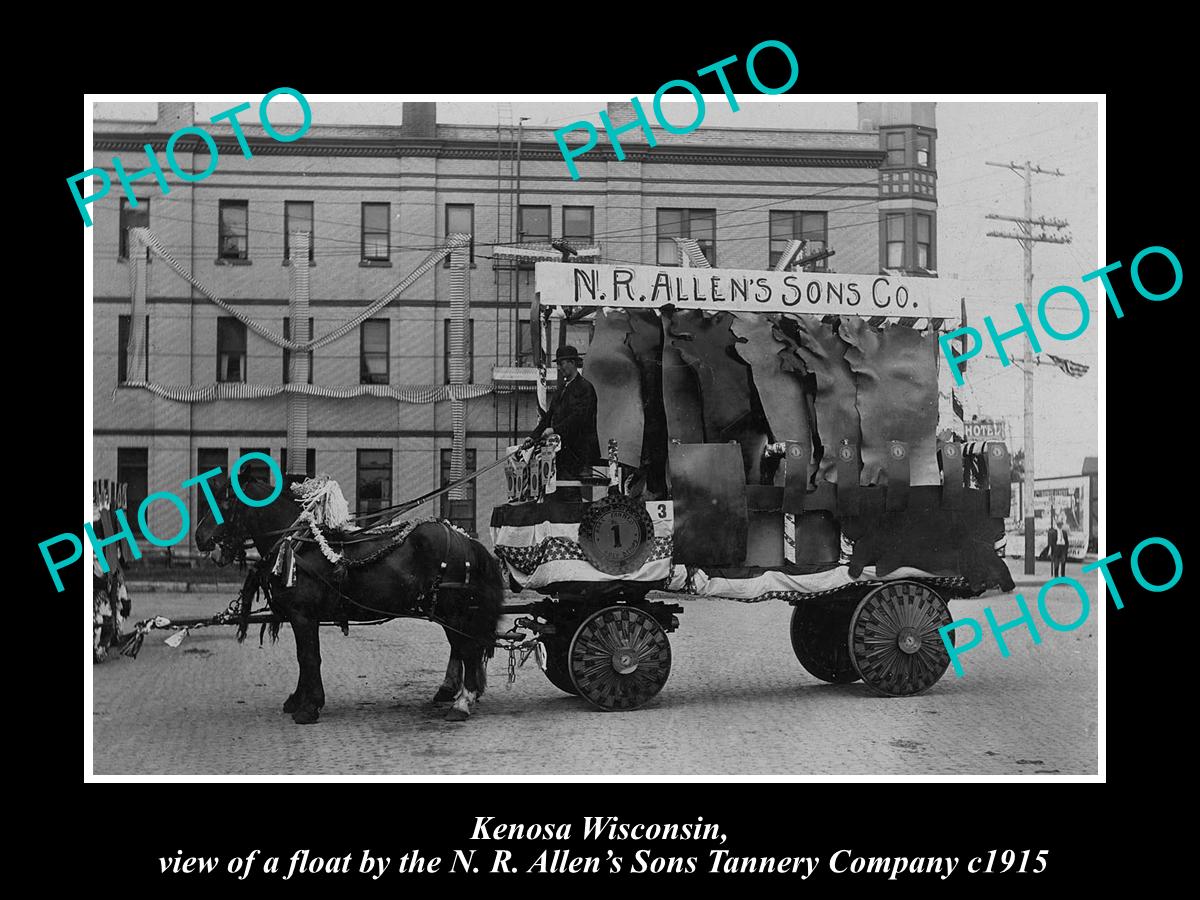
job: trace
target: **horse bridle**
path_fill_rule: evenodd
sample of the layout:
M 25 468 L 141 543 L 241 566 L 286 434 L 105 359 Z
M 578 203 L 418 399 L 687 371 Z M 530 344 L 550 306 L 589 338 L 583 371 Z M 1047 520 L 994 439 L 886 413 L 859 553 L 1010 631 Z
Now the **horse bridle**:
M 254 541 L 240 515 L 241 511 L 231 504 L 225 515 L 225 521 L 215 527 L 220 537 L 214 536 L 214 543 L 222 549 L 222 559 L 227 561 L 218 564 L 222 567 L 234 562 L 241 563 L 245 561 L 246 551 L 254 546 Z M 229 490 L 227 486 L 221 500 L 228 502 Z

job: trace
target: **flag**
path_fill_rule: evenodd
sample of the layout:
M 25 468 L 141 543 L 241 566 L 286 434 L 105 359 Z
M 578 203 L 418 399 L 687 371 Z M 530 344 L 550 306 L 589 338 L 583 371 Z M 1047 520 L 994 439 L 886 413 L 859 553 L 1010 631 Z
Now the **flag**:
M 544 362 L 538 366 L 538 378 L 536 386 L 537 400 L 539 411 L 539 415 L 544 414 L 549 408 L 547 377 L 547 368 Z
M 1066 375 L 1073 377 L 1081 377 L 1089 370 L 1089 366 L 1077 363 L 1073 361 L 1047 353 L 1046 355 L 1051 361 L 1055 365 L 1063 371 Z

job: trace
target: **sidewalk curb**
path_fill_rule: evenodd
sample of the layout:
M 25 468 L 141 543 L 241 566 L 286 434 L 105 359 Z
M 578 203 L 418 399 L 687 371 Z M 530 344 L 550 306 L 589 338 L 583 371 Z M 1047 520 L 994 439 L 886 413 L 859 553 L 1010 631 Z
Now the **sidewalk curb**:
M 126 583 L 129 589 L 152 593 L 156 592 L 173 593 L 211 593 L 238 592 L 241 586 L 241 582 L 197 582 L 135 581 Z

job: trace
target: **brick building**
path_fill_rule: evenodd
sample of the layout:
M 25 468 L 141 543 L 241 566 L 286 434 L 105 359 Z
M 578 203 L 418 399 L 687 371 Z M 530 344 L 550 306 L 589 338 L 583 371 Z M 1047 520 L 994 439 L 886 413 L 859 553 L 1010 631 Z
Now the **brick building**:
M 194 118 L 191 104 L 160 104 L 157 123 L 97 122 L 94 131 L 95 163 L 110 174 L 114 188 L 91 208 L 94 221 L 94 476 L 128 482 L 131 510 L 149 491 L 178 491 L 183 480 L 255 449 L 279 459 L 286 453 L 286 398 L 179 403 L 119 383 L 141 380 L 163 385 L 278 384 L 288 377 L 286 353 L 224 313 L 156 258 L 148 263 L 147 304 L 145 371 L 126 372 L 131 287 L 127 227 L 148 226 L 183 266 L 217 295 L 287 336 L 289 231 L 312 230 L 311 312 L 315 337 L 332 330 L 410 273 L 449 232 L 473 233 L 468 376 L 473 383 L 494 381 L 497 391 L 468 401 L 466 427 L 467 465 L 482 468 L 528 430 L 536 419 L 536 400 L 514 367 L 530 366 L 528 310 L 534 287 L 532 265 L 494 257 L 494 245 L 546 243 L 560 237 L 599 248 L 599 262 L 678 264 L 675 236 L 695 238 L 716 267 L 770 268 L 791 238 L 808 239 L 807 254 L 827 244 L 836 254 L 816 265 L 835 272 L 929 274 L 937 267 L 934 104 L 860 104 L 858 131 L 702 127 L 686 136 L 657 133 L 653 149 L 635 131 L 624 135 L 625 160 L 617 161 L 608 144 L 577 159 L 581 180 L 571 181 L 549 127 L 505 128 L 440 124 L 432 103 L 410 103 L 399 126 L 322 126 L 318 120 L 300 141 L 279 144 L 243 113 L 252 159 L 244 159 L 228 126 L 206 126 L 219 143 L 219 166 L 204 182 L 184 183 L 168 169 L 169 195 L 148 176 L 134 184 L 140 208 L 130 209 L 113 170 L 114 155 L 132 172 L 145 166 L 145 143 L 162 155 L 168 135 Z M 337 478 L 353 511 L 364 511 L 428 492 L 448 477 L 451 440 L 450 402 L 410 403 L 366 396 L 345 400 L 310 398 L 308 468 Z M 438 385 L 448 383 L 449 264 L 426 275 L 375 318 L 312 355 L 315 385 Z M 491 507 L 504 497 L 504 477 L 499 469 L 481 478 L 468 501 L 441 501 L 440 512 L 484 537 Z M 174 147 L 179 164 L 198 174 L 210 165 L 204 144 L 183 139 Z M 151 508 L 150 526 L 159 535 L 175 533 L 179 522 L 168 503 Z M 608 105 L 616 124 L 632 119 L 630 104 Z M 586 347 L 586 325 L 563 336 Z M 202 502 L 193 489 L 188 501 L 195 516 Z M 191 537 L 173 552 L 195 553 Z

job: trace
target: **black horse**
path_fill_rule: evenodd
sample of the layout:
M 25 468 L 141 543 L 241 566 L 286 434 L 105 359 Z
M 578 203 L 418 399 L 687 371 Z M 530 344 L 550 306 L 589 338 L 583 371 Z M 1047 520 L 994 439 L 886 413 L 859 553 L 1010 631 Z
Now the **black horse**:
M 301 540 L 292 542 L 295 564 L 294 585 L 287 587 L 281 574 L 269 576 L 268 603 L 274 614 L 291 624 L 296 641 L 299 674 L 296 688 L 282 707 L 301 725 L 316 722 L 325 699 L 320 670 L 319 626 L 321 622 L 360 622 L 392 617 L 422 617 L 443 625 L 452 648 L 447 676 L 434 700 L 455 700 L 446 719 L 459 722 L 469 718 L 471 705 L 485 689 L 486 659 L 491 656 L 504 596 L 504 579 L 498 563 L 481 543 L 436 520 L 351 535 L 326 534 L 328 550 L 343 559 L 331 563 L 304 522 L 299 533 L 295 527 L 303 509 L 285 490 L 270 504 L 256 507 L 240 502 L 227 478 L 212 481 L 213 498 L 224 522 L 218 526 L 207 509 L 195 529 L 197 545 L 222 565 L 232 562 L 249 538 L 269 568 L 283 552 L 284 534 L 299 534 Z M 274 489 L 261 478 L 238 479 L 244 494 L 252 500 L 266 500 Z

